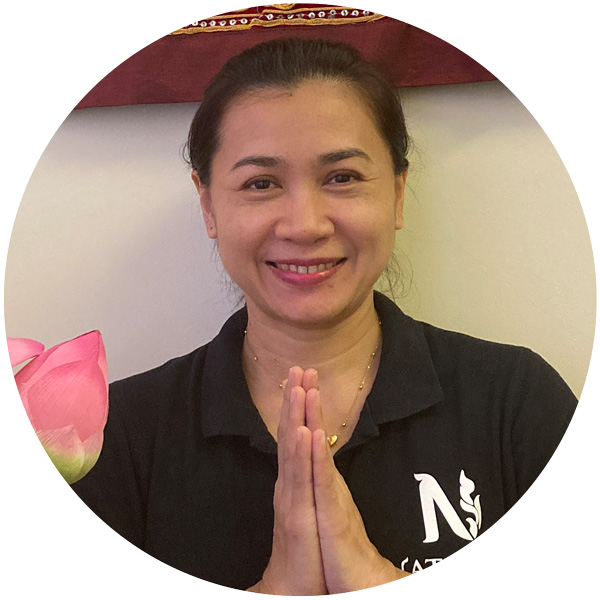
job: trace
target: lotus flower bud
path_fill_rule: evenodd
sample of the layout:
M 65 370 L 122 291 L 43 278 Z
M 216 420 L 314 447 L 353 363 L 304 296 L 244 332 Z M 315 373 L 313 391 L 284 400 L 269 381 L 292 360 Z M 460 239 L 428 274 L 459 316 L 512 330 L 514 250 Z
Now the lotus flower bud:
M 15 374 L 15 381 L 28 416 L 43 446 L 54 464 L 69 484 L 79 480 L 94 466 L 100 453 L 108 411 L 108 384 L 106 355 L 100 331 L 93 331 L 44 351 L 43 345 L 32 340 L 8 338 L 9 354 L 13 366 L 33 357 L 30 362 Z

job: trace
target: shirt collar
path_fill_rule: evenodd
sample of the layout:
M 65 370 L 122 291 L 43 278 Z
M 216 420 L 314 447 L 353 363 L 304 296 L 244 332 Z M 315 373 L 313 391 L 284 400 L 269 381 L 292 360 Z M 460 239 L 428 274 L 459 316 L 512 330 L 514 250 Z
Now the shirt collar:
M 382 352 L 377 375 L 351 439 L 343 448 L 349 448 L 378 434 L 378 425 L 408 417 L 441 401 L 443 394 L 433 363 L 421 323 L 407 316 L 390 299 L 375 291 L 375 307 L 381 321 L 382 333 Z M 244 331 L 247 324 L 247 311 L 245 307 L 229 318 L 217 336 L 208 344 L 202 379 L 202 432 L 207 437 L 222 435 L 249 437 L 251 444 L 265 451 L 276 452 L 276 444 L 266 427 L 252 401 L 243 371 L 241 359 Z
M 425 409 L 442 400 L 443 394 L 423 329 L 423 324 L 404 314 L 397 305 L 382 294 L 376 292 L 374 297 L 376 310 L 380 318 L 382 330 L 382 353 L 376 378 L 368 398 L 368 403 L 374 419 L 379 424 L 404 418 Z

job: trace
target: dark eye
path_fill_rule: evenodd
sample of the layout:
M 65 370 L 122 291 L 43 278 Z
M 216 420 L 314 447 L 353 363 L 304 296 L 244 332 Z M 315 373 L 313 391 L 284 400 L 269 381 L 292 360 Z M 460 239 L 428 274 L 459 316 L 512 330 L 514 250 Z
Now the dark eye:
M 248 183 L 246 187 L 250 189 L 259 190 L 269 190 L 272 184 L 272 181 L 264 179 L 262 180 L 255 180 Z
M 345 184 L 357 179 L 357 177 L 351 173 L 338 173 L 329 180 L 331 182 L 337 184 Z

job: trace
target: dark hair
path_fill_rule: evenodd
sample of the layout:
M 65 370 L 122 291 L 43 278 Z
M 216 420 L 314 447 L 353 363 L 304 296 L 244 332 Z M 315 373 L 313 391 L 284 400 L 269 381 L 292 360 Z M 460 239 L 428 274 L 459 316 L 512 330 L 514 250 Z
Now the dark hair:
M 266 88 L 294 88 L 306 80 L 319 79 L 344 82 L 354 87 L 371 111 L 378 129 L 390 152 L 396 174 L 402 174 L 408 167 L 407 155 L 409 140 L 400 101 L 394 89 L 380 73 L 353 47 L 347 44 L 320 39 L 283 38 L 269 41 L 256 45 L 229 59 L 221 70 L 212 80 L 205 91 L 204 98 L 191 124 L 187 145 L 187 161 L 197 173 L 203 185 L 210 185 L 211 166 L 213 157 L 220 143 L 219 135 L 222 118 L 230 103 L 243 93 Z

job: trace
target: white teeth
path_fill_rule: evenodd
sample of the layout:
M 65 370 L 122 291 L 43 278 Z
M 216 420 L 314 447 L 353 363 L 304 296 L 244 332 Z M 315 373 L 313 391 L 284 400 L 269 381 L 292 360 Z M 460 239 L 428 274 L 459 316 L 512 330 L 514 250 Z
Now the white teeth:
M 337 261 L 332 262 L 322 263 L 315 265 L 307 266 L 284 263 L 275 263 L 274 266 L 279 269 L 287 271 L 296 272 L 302 274 L 310 274 L 318 272 L 322 272 L 326 270 L 330 269 L 336 265 Z

